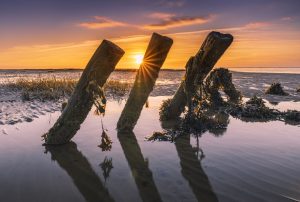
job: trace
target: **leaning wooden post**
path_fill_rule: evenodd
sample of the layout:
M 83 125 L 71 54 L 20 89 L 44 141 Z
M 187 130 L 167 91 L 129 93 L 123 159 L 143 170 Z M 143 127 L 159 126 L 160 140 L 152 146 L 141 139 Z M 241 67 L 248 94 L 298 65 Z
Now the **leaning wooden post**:
M 180 86 L 172 99 L 167 102 L 162 106 L 162 110 L 160 114 L 160 119 L 163 120 L 173 119 L 179 117 L 182 112 L 184 111 L 185 107 L 188 103 L 188 97 L 197 91 L 197 86 L 201 85 L 203 81 L 208 74 L 212 69 L 219 59 L 231 44 L 233 40 L 233 36 L 229 34 L 224 34 L 217 32 L 211 32 L 207 37 L 203 43 L 200 49 L 195 56 L 190 58 L 186 65 L 186 73 L 182 82 Z
M 149 95 L 153 89 L 154 85 L 159 73 L 159 71 L 164 62 L 171 47 L 173 43 L 173 40 L 165 36 L 162 36 L 154 32 L 150 41 L 144 57 L 144 60 L 139 69 L 136 76 L 134 85 L 131 91 L 128 99 L 117 124 L 117 129 L 120 131 L 132 131 L 137 122 L 143 107 L 147 100 Z
M 98 48 L 90 60 L 82 74 L 82 75 L 74 91 L 69 100 L 67 105 L 63 111 L 61 115 L 52 128 L 43 136 L 45 139 L 45 144 L 63 144 L 69 142 L 76 133 L 79 130 L 80 126 L 87 116 L 92 107 L 95 100 L 95 95 L 105 83 L 112 71 L 114 71 L 116 65 L 124 54 L 125 52 L 120 48 L 116 45 L 109 41 L 104 40 Z

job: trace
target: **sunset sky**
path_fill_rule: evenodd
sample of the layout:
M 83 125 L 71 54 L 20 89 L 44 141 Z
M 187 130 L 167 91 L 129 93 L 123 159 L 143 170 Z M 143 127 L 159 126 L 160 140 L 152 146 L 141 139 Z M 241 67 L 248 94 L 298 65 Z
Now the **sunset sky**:
M 108 1 L 96 0 L 7 0 L 1 1 L 0 10 L 0 68 L 6 69 L 13 68 L 84 68 L 90 57 L 103 39 L 111 40 L 124 49 L 126 53 L 118 65 L 118 68 L 138 68 L 136 61 L 144 52 L 153 31 L 173 38 L 174 43 L 163 68 L 183 68 L 188 58 L 196 53 L 208 32 L 215 30 L 232 34 L 235 38 L 234 42 L 217 65 L 224 67 L 300 67 L 300 0 L 253 0 L 249 1 L 235 0 L 130 0 L 112 0 Z

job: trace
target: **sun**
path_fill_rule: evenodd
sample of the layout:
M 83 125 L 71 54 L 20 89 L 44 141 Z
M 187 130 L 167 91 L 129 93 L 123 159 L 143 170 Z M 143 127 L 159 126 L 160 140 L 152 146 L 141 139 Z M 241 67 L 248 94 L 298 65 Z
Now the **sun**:
M 143 63 L 143 55 L 139 54 L 134 56 L 135 60 L 135 63 L 139 65 Z

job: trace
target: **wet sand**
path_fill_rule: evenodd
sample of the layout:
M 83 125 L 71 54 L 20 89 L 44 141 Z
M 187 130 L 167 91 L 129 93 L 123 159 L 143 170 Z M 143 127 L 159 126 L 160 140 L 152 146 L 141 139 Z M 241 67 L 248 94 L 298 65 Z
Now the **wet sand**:
M 37 100 L 23 102 L 21 98 L 22 93 L 21 90 L 12 90 L 7 88 L 6 84 L 10 82 L 14 82 L 18 79 L 23 78 L 31 80 L 41 78 L 64 78 L 75 79 L 80 77 L 81 71 L 23 71 L 2 70 L 0 73 L 0 125 L 11 125 L 24 122 L 29 122 L 47 113 L 61 110 L 61 104 L 69 98 L 66 97 L 54 102 L 52 101 L 41 102 Z M 245 98 L 249 98 L 256 95 L 265 99 L 275 106 L 283 102 L 300 102 L 300 93 L 295 91 L 300 87 L 300 74 L 272 73 L 259 73 L 233 72 L 233 82 L 242 93 Z M 181 81 L 185 71 L 161 71 L 151 96 L 172 96 L 176 91 Z M 274 82 L 279 82 L 284 86 L 284 90 L 290 94 L 287 96 L 277 96 L 264 94 L 265 90 Z M 110 80 L 133 82 L 135 77 L 135 72 L 131 71 L 117 71 L 110 76 Z M 108 92 L 106 95 L 109 99 L 116 99 L 113 95 Z M 128 97 L 126 96 L 117 99 L 125 99 Z M 293 104 L 290 104 L 292 108 Z

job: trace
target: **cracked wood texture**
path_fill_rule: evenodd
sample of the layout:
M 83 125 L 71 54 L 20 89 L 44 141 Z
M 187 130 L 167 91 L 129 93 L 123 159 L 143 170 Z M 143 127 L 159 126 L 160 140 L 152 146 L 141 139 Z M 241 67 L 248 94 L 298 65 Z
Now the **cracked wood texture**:
M 129 97 L 118 121 L 117 126 L 118 131 L 132 131 L 136 124 L 138 120 L 141 113 L 143 107 L 147 100 L 149 95 L 152 91 L 159 73 L 160 69 L 164 62 L 173 43 L 173 40 L 165 36 L 160 35 L 154 32 L 150 41 L 144 57 L 144 60 L 139 69 L 137 73 L 133 87 L 130 93 Z
M 186 73 L 184 77 L 182 82 L 168 105 L 163 111 L 164 117 L 160 118 L 166 120 L 171 119 L 175 119 L 179 117 L 189 103 L 188 97 L 189 98 L 196 92 L 197 86 L 201 85 L 206 77 L 220 58 L 231 44 L 233 40 L 233 36 L 229 34 L 223 34 L 219 32 L 210 32 L 206 38 L 197 54 L 189 59 L 186 65 Z
M 45 144 L 64 144 L 70 141 L 80 128 L 80 126 L 86 118 L 93 105 L 95 97 L 94 95 L 96 92 L 92 89 L 104 87 L 103 86 L 112 72 L 114 71 L 115 67 L 125 52 L 121 48 L 109 41 L 103 39 L 103 41 L 98 48 L 90 60 L 82 74 L 81 77 L 70 98 L 67 105 L 59 118 L 52 128 L 43 136 L 45 139 Z

